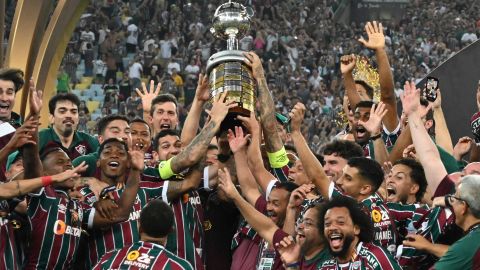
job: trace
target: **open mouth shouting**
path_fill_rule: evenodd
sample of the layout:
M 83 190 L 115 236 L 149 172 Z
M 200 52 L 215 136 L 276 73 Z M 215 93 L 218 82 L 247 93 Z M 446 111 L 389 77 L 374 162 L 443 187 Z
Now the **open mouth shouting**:
M 390 185 L 387 185 L 387 189 L 386 187 L 387 193 L 387 200 L 390 201 L 394 201 L 396 198 L 397 193 L 396 188 Z
M 0 114 L 7 114 L 9 112 L 10 104 L 6 103 L 2 103 L 4 102 L 0 103 Z
M 366 129 L 361 125 L 357 125 L 356 130 L 355 128 L 356 136 L 358 139 L 362 139 L 366 137 L 367 133 Z
M 117 161 L 111 161 L 107 163 L 108 167 L 114 170 L 116 170 L 120 165 L 121 164 Z
M 336 232 L 329 234 L 328 240 L 330 245 L 330 246 L 333 251 L 338 251 L 342 249 L 344 241 L 344 237 L 343 234 Z
M 169 124 L 161 124 L 160 127 L 161 130 L 171 129 L 171 125 Z

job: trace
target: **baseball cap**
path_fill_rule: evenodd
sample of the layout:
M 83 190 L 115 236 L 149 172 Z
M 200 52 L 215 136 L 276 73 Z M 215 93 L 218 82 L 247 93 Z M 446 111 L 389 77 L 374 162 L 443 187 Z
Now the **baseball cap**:
M 14 163 L 20 159 L 22 158 L 18 150 L 9 155 L 7 161 L 6 166 L 6 170 L 8 171 L 12 165 Z

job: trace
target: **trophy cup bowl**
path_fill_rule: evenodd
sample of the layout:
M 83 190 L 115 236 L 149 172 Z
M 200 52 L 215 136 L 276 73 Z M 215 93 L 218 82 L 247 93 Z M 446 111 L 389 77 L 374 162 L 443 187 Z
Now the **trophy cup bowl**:
M 231 109 L 222 123 L 220 130 L 223 132 L 229 129 L 234 129 L 234 126 L 242 126 L 241 121 L 235 119 L 237 115 L 250 116 L 250 113 L 254 113 L 256 92 L 256 83 L 251 70 L 249 66 L 244 63 L 245 58 L 244 51 L 238 50 L 238 40 L 247 34 L 250 28 L 250 23 L 251 13 L 247 7 L 235 2 L 229 2 L 223 4 L 218 7 L 215 13 L 211 33 L 216 37 L 227 41 L 227 49 L 216 53 L 209 58 L 207 62 L 207 73 L 209 77 L 210 94 L 211 100 L 225 91 L 228 91 L 227 97 L 227 101 L 234 101 L 239 105 Z

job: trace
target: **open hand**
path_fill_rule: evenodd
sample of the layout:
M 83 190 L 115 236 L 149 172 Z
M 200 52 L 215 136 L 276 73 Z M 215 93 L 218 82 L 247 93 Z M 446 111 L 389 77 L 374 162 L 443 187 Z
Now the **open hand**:
M 6 147 L 7 147 L 13 151 L 27 144 L 36 144 L 35 140 L 33 138 L 33 134 L 37 129 L 40 124 L 39 125 L 38 117 L 34 116 L 30 116 L 23 124 L 22 126 L 17 129 L 16 130 L 13 136 L 8 143 Z
M 227 101 L 226 96 L 227 98 L 228 91 L 225 91 L 219 95 L 213 103 L 211 110 L 206 111 L 209 116 L 210 116 L 210 120 L 217 121 L 217 123 L 221 123 L 225 118 L 228 113 L 229 109 L 233 108 L 237 106 L 237 103 L 234 101 Z
M 228 135 L 227 135 L 229 143 L 230 148 L 233 153 L 236 153 L 242 149 L 245 149 L 248 143 L 248 139 L 252 136 L 248 133 L 245 137 L 243 131 L 242 127 L 235 126 L 235 134 L 230 128 L 228 131 Z
M 415 84 L 412 80 L 411 82 L 407 81 L 404 86 L 404 91 L 401 97 L 402 104 L 403 110 L 407 116 L 414 112 L 415 112 L 419 109 L 420 105 L 420 90 L 416 88 Z
M 381 132 L 382 120 L 388 111 L 386 108 L 386 105 L 382 102 L 380 102 L 376 105 L 374 104 L 371 109 L 370 114 L 369 120 L 366 122 L 360 121 L 359 119 L 358 124 L 363 126 L 372 136 L 378 135 Z
M 142 82 L 142 91 L 140 91 L 137 87 L 135 90 L 137 94 L 138 94 L 142 101 L 142 106 L 144 111 L 149 112 L 151 111 L 151 105 L 154 98 L 160 94 L 161 88 L 161 83 L 157 84 L 157 88 L 154 88 L 154 82 L 152 79 L 150 82 L 150 86 L 149 91 L 147 88 L 144 82 Z
M 358 41 L 364 45 L 366 47 L 373 50 L 382 49 L 385 47 L 385 37 L 383 33 L 383 27 L 381 23 L 378 23 L 375 21 L 371 22 L 367 22 L 365 26 L 365 30 L 367 34 L 368 38 L 368 41 L 361 37 Z

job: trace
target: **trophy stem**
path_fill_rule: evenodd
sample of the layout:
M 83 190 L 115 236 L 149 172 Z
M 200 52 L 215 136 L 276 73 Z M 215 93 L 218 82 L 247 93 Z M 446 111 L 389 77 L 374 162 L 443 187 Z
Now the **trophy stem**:
M 228 34 L 227 47 L 228 50 L 238 50 L 238 41 L 236 37 L 236 36 L 238 33 L 238 29 L 234 28 L 229 28 L 224 31 Z

